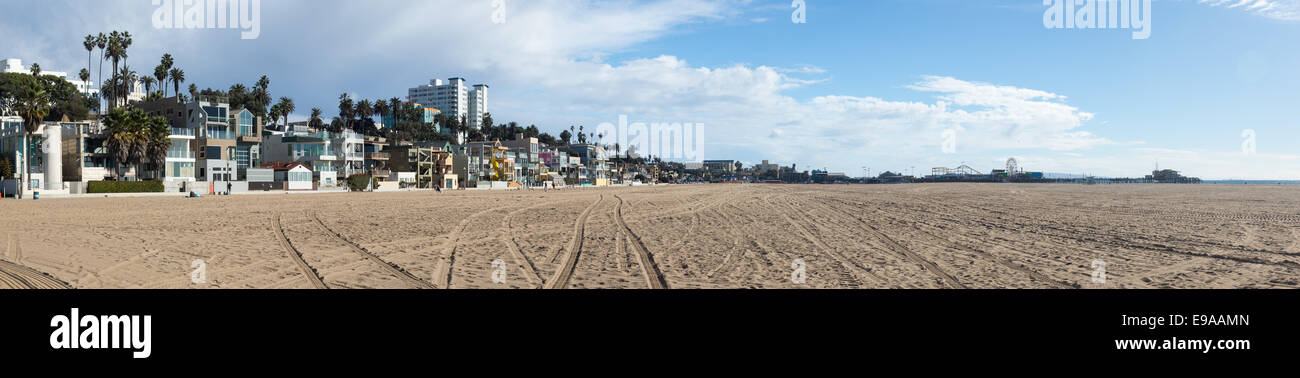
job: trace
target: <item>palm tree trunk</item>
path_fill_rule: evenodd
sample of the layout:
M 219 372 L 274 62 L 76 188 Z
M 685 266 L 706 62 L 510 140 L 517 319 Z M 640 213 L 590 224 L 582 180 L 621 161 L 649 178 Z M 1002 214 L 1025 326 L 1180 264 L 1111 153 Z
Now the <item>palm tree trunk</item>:
M 103 59 L 104 50 L 101 48 L 101 57 L 99 65 L 98 74 L 98 81 L 99 91 L 97 95 L 99 102 L 99 106 L 98 113 L 102 115 L 103 113 L 103 95 L 102 91 L 103 87 L 102 73 Z

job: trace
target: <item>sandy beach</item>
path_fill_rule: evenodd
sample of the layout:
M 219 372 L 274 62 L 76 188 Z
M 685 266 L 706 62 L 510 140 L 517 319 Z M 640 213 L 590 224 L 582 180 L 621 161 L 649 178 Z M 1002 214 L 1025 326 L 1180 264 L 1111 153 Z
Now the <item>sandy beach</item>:
M 0 258 L 0 288 L 439 288 L 1260 288 L 1300 287 L 1300 186 L 1228 185 L 1092 185 L 929 184 L 921 185 L 698 185 L 564 190 L 355 193 L 300 195 L 254 195 L 189 199 L 167 197 L 0 201 L 0 231 L 6 243 Z M 1104 264 L 1104 283 L 1095 282 L 1098 260 Z M 202 267 L 204 283 L 195 283 L 195 271 Z

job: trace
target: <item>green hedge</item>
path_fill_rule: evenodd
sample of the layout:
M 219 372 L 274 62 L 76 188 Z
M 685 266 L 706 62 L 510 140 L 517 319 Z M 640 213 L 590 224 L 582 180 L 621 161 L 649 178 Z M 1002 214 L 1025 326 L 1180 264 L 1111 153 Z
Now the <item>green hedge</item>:
M 162 181 L 158 180 L 149 180 L 147 181 L 90 181 L 87 186 L 87 193 L 95 194 L 100 193 L 137 193 L 164 192 L 164 186 Z

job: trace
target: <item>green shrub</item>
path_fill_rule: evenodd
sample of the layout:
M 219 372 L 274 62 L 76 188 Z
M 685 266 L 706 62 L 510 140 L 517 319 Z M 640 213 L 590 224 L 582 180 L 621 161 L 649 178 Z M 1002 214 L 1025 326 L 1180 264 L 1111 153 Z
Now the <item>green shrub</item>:
M 373 188 L 378 186 L 377 180 L 368 174 L 355 174 L 350 176 L 346 179 L 347 185 L 350 191 L 364 191 L 371 183 Z
M 164 186 L 162 181 L 158 180 L 149 180 L 147 181 L 90 181 L 87 186 L 87 193 L 95 194 L 100 193 L 143 193 L 164 192 Z

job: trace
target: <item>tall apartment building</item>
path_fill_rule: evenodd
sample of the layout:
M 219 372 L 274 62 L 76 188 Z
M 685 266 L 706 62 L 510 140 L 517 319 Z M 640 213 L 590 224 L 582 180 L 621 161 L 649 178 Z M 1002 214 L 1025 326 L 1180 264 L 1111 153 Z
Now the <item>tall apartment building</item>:
M 488 104 L 488 85 L 484 84 L 473 85 L 473 89 L 469 94 L 469 114 L 468 118 L 475 129 L 481 128 L 484 117 L 488 112 L 487 108 Z
M 438 79 L 431 80 L 429 84 L 408 89 L 408 101 L 439 109 L 449 118 L 464 119 L 477 129 L 481 126 L 484 114 L 488 113 L 488 86 L 483 84 L 475 85 L 469 88 L 463 78 L 451 78 L 445 81 Z

